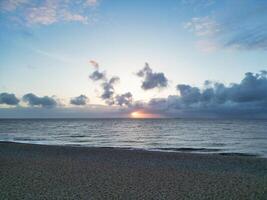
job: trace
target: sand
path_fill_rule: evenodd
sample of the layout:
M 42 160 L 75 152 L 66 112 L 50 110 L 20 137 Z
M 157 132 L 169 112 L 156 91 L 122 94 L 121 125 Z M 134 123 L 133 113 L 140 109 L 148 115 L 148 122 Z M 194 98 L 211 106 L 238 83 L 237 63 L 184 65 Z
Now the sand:
M 198 154 L 182 153 L 153 152 L 138 150 L 132 150 L 108 148 L 91 148 L 36 145 L 0 142 L 0 199 L 97 199 L 228 199 L 267 199 L 267 159 L 254 157 Z

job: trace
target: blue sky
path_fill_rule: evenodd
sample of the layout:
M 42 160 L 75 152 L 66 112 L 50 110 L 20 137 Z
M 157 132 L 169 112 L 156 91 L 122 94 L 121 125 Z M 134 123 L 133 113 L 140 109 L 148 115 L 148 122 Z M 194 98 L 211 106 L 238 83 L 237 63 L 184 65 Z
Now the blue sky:
M 167 99 L 171 96 L 181 97 L 181 90 L 177 89 L 177 84 L 187 84 L 193 87 L 198 87 L 201 93 L 205 88 L 204 84 L 206 80 L 223 83 L 227 87 L 231 87 L 229 83 L 238 83 L 245 78 L 245 72 L 259 73 L 266 69 L 267 63 L 266 55 L 267 45 L 267 2 L 263 0 L 253 1 L 249 0 L 223 1 L 209 0 L 138 0 L 134 1 L 114 0 L 81 0 L 77 1 L 59 0 L 1 0 L 0 5 L 0 93 L 14 94 L 20 101 L 15 105 L 11 105 L 0 99 L 2 110 L 0 116 L 5 117 L 7 110 L 26 109 L 46 109 L 44 103 L 31 103 L 22 97 L 30 92 L 40 98 L 47 96 L 55 100 L 57 109 L 77 109 L 83 106 L 90 111 L 92 105 L 105 106 L 100 110 L 109 111 L 117 108 L 118 112 L 131 112 L 140 108 L 153 113 L 153 109 L 147 107 L 147 103 L 154 99 Z M 109 88 L 109 93 L 112 89 L 111 101 L 100 97 L 104 90 L 104 85 L 113 76 L 118 76 L 120 80 Z M 70 100 L 84 94 L 87 98 L 85 105 L 72 105 Z M 101 73 L 105 70 L 105 78 L 98 81 L 91 80 L 88 76 L 97 70 Z M 131 104 L 119 105 L 117 98 L 125 100 L 126 96 L 120 96 L 127 93 L 131 93 Z M 153 71 L 142 77 L 136 75 L 146 64 Z M 146 81 L 154 86 L 149 89 L 145 89 L 140 86 Z M 160 83 L 160 72 L 166 79 L 166 85 Z M 176 109 L 170 113 L 180 113 L 184 108 Z M 92 61 L 98 62 L 98 68 L 90 63 Z M 49 108 L 46 112 L 51 113 L 57 110 Z M 238 103 L 231 99 L 232 103 Z M 166 114 L 159 112 L 162 116 Z

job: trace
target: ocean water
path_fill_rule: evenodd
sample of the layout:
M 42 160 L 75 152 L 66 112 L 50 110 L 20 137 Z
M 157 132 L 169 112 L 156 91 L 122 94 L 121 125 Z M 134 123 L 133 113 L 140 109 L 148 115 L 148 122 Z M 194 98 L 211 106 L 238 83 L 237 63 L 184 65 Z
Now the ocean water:
M 201 153 L 232 153 L 257 155 L 263 157 L 267 157 L 267 120 L 223 120 L 219 119 L 213 120 L 203 119 L 199 120 L 179 119 L 15 119 L 0 119 L 0 141 L 8 141 L 39 144 L 83 146 L 90 147 L 113 147 L 150 150 L 163 151 L 181 151 Z

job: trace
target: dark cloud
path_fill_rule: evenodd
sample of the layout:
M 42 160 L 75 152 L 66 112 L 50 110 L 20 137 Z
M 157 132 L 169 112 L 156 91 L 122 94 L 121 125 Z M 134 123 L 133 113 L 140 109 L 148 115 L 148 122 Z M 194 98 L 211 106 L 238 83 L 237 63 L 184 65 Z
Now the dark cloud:
M 260 73 L 254 74 L 250 72 L 246 73 L 244 79 L 238 84 L 234 83 L 229 86 L 225 86 L 224 84 L 216 82 L 206 81 L 204 85 L 205 86 L 203 90 L 197 87 L 192 87 L 188 85 L 181 84 L 177 85 L 177 89 L 180 93 L 180 98 L 183 103 L 187 105 L 192 105 L 198 103 L 207 105 L 208 104 L 216 104 L 235 103 L 258 102 L 263 102 L 267 101 L 267 71 L 261 71 Z
M 267 71 L 263 71 L 255 74 L 248 72 L 240 83 L 231 84 L 227 86 L 222 83 L 207 81 L 205 81 L 204 88 L 193 87 L 189 85 L 181 84 L 177 85 L 177 89 L 181 95 L 173 95 L 166 98 L 156 98 L 152 99 L 146 104 L 142 104 L 141 108 L 139 103 L 139 108 L 145 109 L 148 112 L 160 114 L 164 116 L 181 117 L 259 117 L 267 117 Z
M 107 79 L 106 78 L 105 72 L 100 72 L 99 69 L 99 65 L 96 63 L 95 63 L 91 65 L 95 66 L 95 71 L 90 75 L 89 76 L 90 79 L 94 81 L 103 80 Z M 91 62 L 92 64 L 92 61 Z
M 198 102 L 201 96 L 200 91 L 200 89 L 196 87 L 191 87 L 190 85 L 180 84 L 178 85 L 177 86 L 177 90 L 181 92 L 180 93 L 182 99 L 186 104 L 190 104 Z
M 7 93 L 0 93 L 0 104 L 15 105 L 17 105 L 19 103 L 19 99 L 13 94 Z
M 122 106 L 128 106 L 132 104 L 133 98 L 132 94 L 129 92 L 127 92 L 127 93 L 119 95 L 116 95 L 115 100 L 116 104 Z
M 70 100 L 70 104 L 74 105 L 78 105 L 78 106 L 82 105 L 86 105 L 88 103 L 89 99 L 88 97 L 84 95 L 80 95 L 80 96 L 75 97 Z
M 121 106 L 126 105 L 130 105 L 130 104 L 132 100 L 132 95 L 130 92 L 120 95 L 116 95 L 114 86 L 118 81 L 119 83 L 120 78 L 116 76 L 114 76 L 109 79 L 104 72 L 99 72 L 99 64 L 95 61 L 90 61 L 90 63 L 97 69 L 88 77 L 92 80 L 95 81 L 102 81 L 101 86 L 102 90 L 101 99 L 105 101 L 106 104 L 111 105 L 119 105 Z
M 89 76 L 90 79 L 94 81 L 102 81 L 101 86 L 103 91 L 101 95 L 101 99 L 103 99 L 106 103 L 110 105 L 114 104 L 114 92 L 115 94 L 114 84 L 119 81 L 119 77 L 115 77 L 115 76 L 110 79 L 107 78 L 105 73 L 103 72 L 99 72 L 99 64 L 95 61 L 90 61 L 91 64 L 96 68 L 94 72 L 90 75 Z
M 115 103 L 114 100 L 114 96 L 115 92 L 114 85 L 115 84 L 119 81 L 119 77 L 112 77 L 111 79 L 106 81 L 101 85 L 103 90 L 103 92 L 101 96 L 101 97 L 107 104 L 111 105 Z
M 23 96 L 23 100 L 29 104 L 27 105 L 34 106 L 49 107 L 53 107 L 57 105 L 57 104 L 56 100 L 51 97 L 46 96 L 42 97 L 39 97 L 32 93 L 29 93 Z
M 105 78 L 105 73 L 104 72 L 102 73 L 98 71 L 98 69 L 94 71 L 89 77 L 91 79 L 95 81 L 100 80 L 106 79 Z
M 168 83 L 168 79 L 165 77 L 164 73 L 159 73 L 153 72 L 148 63 L 145 63 L 145 67 L 137 73 L 137 77 L 138 76 L 143 78 L 142 85 L 141 87 L 145 90 L 147 90 L 157 88 L 163 88 L 167 87 Z
M 206 82 L 205 89 L 201 91 L 198 87 L 192 87 L 188 85 L 178 85 L 177 88 L 181 95 L 181 100 L 186 104 L 191 105 L 195 103 L 208 104 L 215 104 L 236 103 L 267 102 L 267 72 L 265 71 L 259 72 L 261 73 L 254 74 L 250 72 L 246 73 L 244 79 L 238 84 L 232 84 L 228 87 L 221 83 Z

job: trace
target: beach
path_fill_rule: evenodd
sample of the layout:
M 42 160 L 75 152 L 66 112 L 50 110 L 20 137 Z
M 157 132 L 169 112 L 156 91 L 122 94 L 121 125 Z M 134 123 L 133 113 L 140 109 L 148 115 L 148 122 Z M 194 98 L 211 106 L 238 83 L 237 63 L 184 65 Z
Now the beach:
M 112 148 L 104 148 L 38 145 L 30 144 L 23 144 L 7 142 L 0 142 L 0 199 L 267 199 L 267 159 L 253 156 L 206 154 L 200 154 L 150 151 Z

